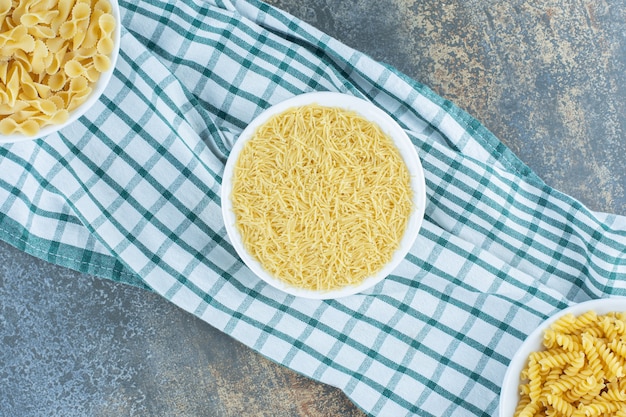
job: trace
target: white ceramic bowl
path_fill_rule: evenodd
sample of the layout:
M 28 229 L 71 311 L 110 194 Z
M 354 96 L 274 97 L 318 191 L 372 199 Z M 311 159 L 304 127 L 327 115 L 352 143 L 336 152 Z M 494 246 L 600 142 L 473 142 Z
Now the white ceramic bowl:
M 520 375 L 526 365 L 529 354 L 535 351 L 543 350 L 543 334 L 545 330 L 549 328 L 551 324 L 566 314 L 571 313 L 577 316 L 591 310 L 595 311 L 598 314 L 605 314 L 611 312 L 622 312 L 626 311 L 626 297 L 613 297 L 609 298 L 597 299 L 579 303 L 560 311 L 547 319 L 527 337 L 515 354 L 509 365 L 502 384 L 499 405 L 499 417 L 512 417 L 520 399 L 519 388 L 521 382 Z
M 331 92 L 315 92 L 299 95 L 268 108 L 252 121 L 240 135 L 230 154 L 224 171 L 221 196 L 223 217 L 228 235 L 236 251 L 248 267 L 259 277 L 272 286 L 293 295 L 313 299 L 329 299 L 347 296 L 367 290 L 385 278 L 404 258 L 415 241 L 423 220 L 426 201 L 424 172 L 417 151 L 404 131 L 389 115 L 368 101 L 346 94 Z M 317 104 L 322 106 L 337 107 L 356 112 L 368 120 L 377 124 L 393 139 L 409 170 L 413 195 L 414 208 L 402 239 L 391 260 L 378 273 L 363 280 L 359 285 L 343 287 L 332 291 L 314 291 L 292 286 L 276 278 L 267 272 L 256 259 L 247 252 L 243 245 L 241 237 L 236 225 L 236 219 L 233 211 L 231 195 L 233 169 L 241 151 L 246 143 L 253 135 L 255 131 L 271 117 L 292 108 L 310 104 Z
M 121 21 L 118 0 L 108 0 L 112 7 L 111 13 L 115 19 L 116 23 L 114 34 L 113 33 L 114 48 L 109 57 L 111 62 L 110 68 L 105 72 L 101 73 L 99 78 L 93 86 L 92 92 L 84 102 L 70 113 L 68 119 L 63 123 L 44 126 L 34 135 L 26 135 L 18 133 L 7 135 L 0 135 L 0 143 L 10 143 L 38 139 L 46 136 L 64 128 L 72 123 L 87 112 L 98 100 L 106 88 L 113 74 L 119 53 L 121 32 Z

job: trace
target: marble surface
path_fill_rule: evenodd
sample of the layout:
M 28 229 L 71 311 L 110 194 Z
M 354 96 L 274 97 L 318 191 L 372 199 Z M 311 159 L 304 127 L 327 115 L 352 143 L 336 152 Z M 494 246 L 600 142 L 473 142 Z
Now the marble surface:
M 270 0 L 271 4 L 283 8 L 349 45 L 396 67 L 478 118 L 551 186 L 575 197 L 594 210 L 626 214 L 626 71 L 626 1 L 597 0 L 506 0 L 379 0 L 375 1 L 295 0 Z M 135 288 L 100 280 L 37 260 L 0 243 L 0 417 L 19 416 L 359 416 L 363 415 L 339 390 L 312 381 L 270 361 L 153 294 Z

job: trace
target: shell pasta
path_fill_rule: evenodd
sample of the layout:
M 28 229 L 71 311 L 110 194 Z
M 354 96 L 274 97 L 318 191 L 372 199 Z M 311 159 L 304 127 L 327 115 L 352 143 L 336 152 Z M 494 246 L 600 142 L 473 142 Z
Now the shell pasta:
M 64 123 L 68 118 L 70 113 L 87 99 L 101 73 L 110 69 L 111 63 L 109 56 L 113 50 L 113 34 L 116 26 L 111 4 L 106 0 L 17 0 L 0 0 L 0 16 L 2 20 L 0 28 L 0 134 L 7 135 L 15 133 L 34 136 L 43 126 Z

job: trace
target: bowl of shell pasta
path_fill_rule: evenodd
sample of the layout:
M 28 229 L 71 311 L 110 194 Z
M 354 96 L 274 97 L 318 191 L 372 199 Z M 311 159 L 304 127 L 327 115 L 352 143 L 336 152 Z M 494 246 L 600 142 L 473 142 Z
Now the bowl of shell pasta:
M 112 76 L 119 52 L 121 26 L 118 0 L 0 0 L 0 129 L 0 144 L 41 138 L 59 130 L 78 119 L 96 103 L 104 91 Z
M 504 378 L 500 396 L 499 417 L 552 416 L 587 417 L 592 416 L 626 416 L 626 297 L 612 297 L 587 301 L 570 306 L 547 319 L 523 342 L 510 363 Z

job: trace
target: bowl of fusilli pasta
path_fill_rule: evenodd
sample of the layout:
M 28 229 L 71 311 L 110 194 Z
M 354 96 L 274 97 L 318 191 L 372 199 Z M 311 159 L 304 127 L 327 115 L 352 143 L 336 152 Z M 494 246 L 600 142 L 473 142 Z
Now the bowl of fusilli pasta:
M 626 416 L 626 297 L 613 297 L 583 302 L 570 306 L 544 321 L 522 344 L 511 361 L 504 378 L 501 391 L 499 409 L 499 417 L 547 416 Z
M 0 143 L 16 142 L 41 138 L 62 129 L 87 112 L 98 100 L 110 81 L 118 57 L 120 41 L 120 14 L 117 0 L 19 0 L 0 4 Z

